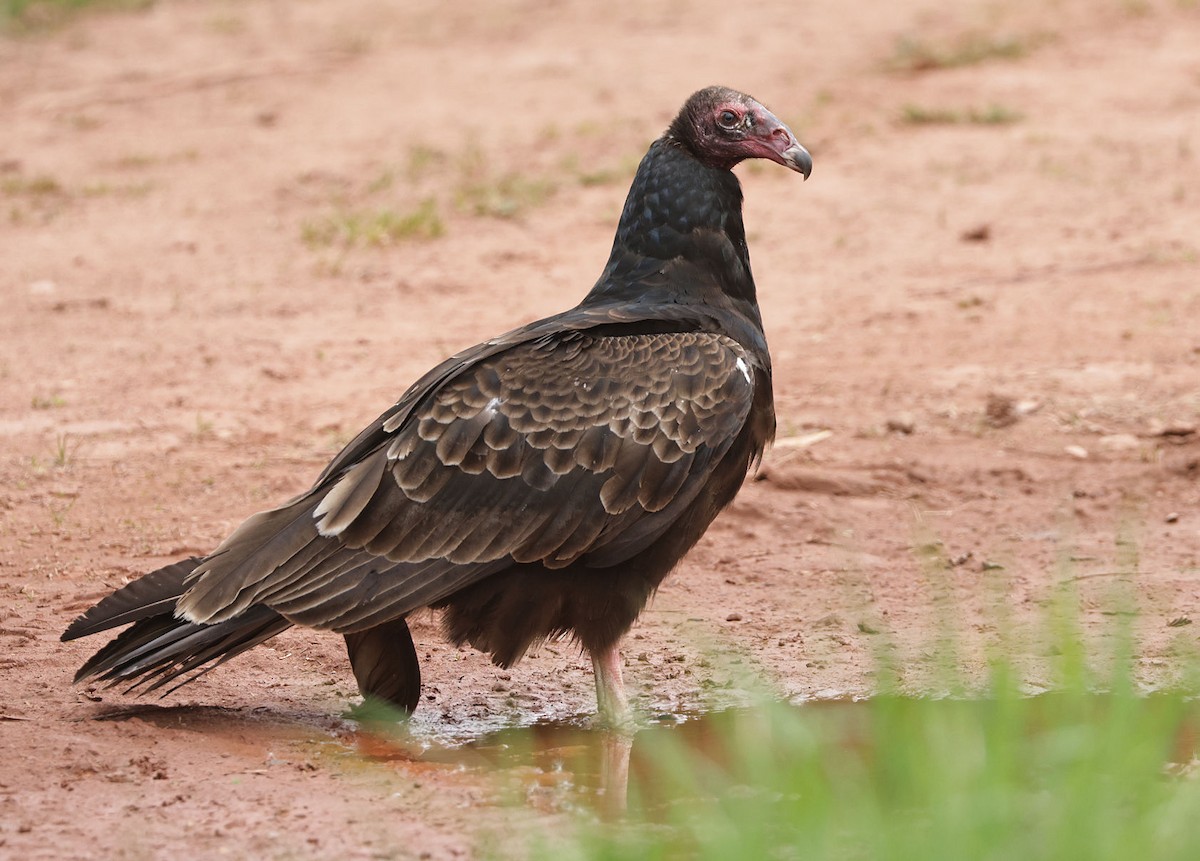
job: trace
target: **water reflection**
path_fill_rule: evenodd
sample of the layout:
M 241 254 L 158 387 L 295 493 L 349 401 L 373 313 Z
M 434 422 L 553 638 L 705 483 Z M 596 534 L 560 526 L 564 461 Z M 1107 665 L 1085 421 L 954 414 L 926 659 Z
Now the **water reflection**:
M 989 704 L 978 701 L 878 698 L 871 700 L 822 700 L 793 705 L 778 703 L 699 714 L 664 715 L 646 722 L 634 732 L 617 732 L 591 727 L 586 718 L 507 727 L 464 740 L 432 740 L 427 734 L 394 724 L 362 723 L 356 741 L 359 753 L 374 760 L 393 760 L 495 775 L 509 800 L 555 810 L 586 808 L 611 817 L 628 812 L 653 820 L 663 819 L 676 802 L 714 795 L 727 788 L 716 784 L 737 774 L 752 784 L 754 766 L 738 759 L 748 750 L 771 751 L 771 740 L 805 727 L 817 744 L 831 744 L 868 762 L 877 754 L 874 724 L 886 708 L 903 708 L 906 720 L 921 722 L 951 719 L 975 723 Z M 1189 707 L 1183 722 L 1174 724 L 1174 743 L 1168 759 L 1177 764 L 1194 761 L 1199 749 L 1200 711 Z M 1032 699 L 1035 714 L 1049 715 L 1064 705 L 1054 694 Z M 1105 696 L 1084 699 L 1088 709 L 1105 708 Z M 671 769 L 670 757 L 685 757 L 691 767 Z M 709 773 L 717 783 L 707 785 L 695 775 Z M 673 782 L 672 774 L 684 775 L 685 783 Z
M 819 709 L 855 707 L 854 700 L 812 702 L 799 707 L 774 704 L 765 709 L 741 708 L 701 714 L 663 714 L 643 722 L 635 731 L 615 731 L 591 726 L 589 718 L 510 726 L 465 739 L 437 739 L 401 724 L 365 718 L 355 739 L 359 754 L 374 760 L 449 766 L 497 775 L 510 796 L 540 808 L 563 809 L 586 807 L 607 816 L 626 813 L 632 796 L 636 809 L 646 815 L 662 809 L 678 797 L 678 787 L 663 787 L 661 751 L 669 747 L 722 764 L 727 758 L 729 740 L 747 732 L 767 731 L 766 723 L 778 718 L 778 709 L 814 711 Z

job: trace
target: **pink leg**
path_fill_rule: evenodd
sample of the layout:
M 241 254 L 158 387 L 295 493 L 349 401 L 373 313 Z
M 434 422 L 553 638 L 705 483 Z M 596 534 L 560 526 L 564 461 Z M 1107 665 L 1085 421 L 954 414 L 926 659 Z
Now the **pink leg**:
M 622 661 L 618 646 L 615 644 L 607 649 L 592 654 L 596 685 L 598 709 L 598 719 L 602 724 L 617 728 L 633 726 L 633 716 L 625 690 L 622 675 Z

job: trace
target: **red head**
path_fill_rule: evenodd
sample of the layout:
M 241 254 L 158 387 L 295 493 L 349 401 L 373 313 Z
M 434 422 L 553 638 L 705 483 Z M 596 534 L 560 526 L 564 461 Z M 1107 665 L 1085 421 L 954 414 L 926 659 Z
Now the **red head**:
M 790 129 L 764 106 L 748 95 L 723 87 L 709 87 L 695 93 L 688 99 L 671 125 L 668 133 L 691 152 L 700 162 L 710 167 L 728 169 L 748 158 L 766 158 L 800 173 L 806 178 L 811 174 L 812 157 L 797 141 Z

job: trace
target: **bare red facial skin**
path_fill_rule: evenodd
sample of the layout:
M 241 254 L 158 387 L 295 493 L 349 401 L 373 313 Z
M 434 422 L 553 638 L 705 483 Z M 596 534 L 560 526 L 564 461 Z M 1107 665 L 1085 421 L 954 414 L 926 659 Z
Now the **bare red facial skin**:
M 807 179 L 812 169 L 812 157 L 797 141 L 795 136 L 787 125 L 764 106 L 751 98 L 737 94 L 741 98 L 717 101 L 709 104 L 704 112 L 693 114 L 691 136 L 699 157 L 711 166 L 730 169 L 745 159 L 764 158 L 799 172 Z

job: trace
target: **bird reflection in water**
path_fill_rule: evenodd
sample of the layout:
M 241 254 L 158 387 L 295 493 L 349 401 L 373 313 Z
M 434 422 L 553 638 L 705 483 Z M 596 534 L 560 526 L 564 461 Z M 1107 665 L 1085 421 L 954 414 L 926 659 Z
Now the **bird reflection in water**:
M 663 714 L 623 728 L 609 728 L 585 717 L 482 731 L 480 727 L 458 725 L 459 738 L 436 738 L 437 729 L 386 719 L 386 712 L 361 719 L 353 740 L 357 754 L 373 761 L 401 763 L 405 769 L 455 769 L 495 776 L 503 799 L 547 810 L 588 809 L 608 819 L 628 815 L 654 820 L 662 818 L 676 801 L 710 791 L 689 778 L 680 783 L 669 776 L 674 755 L 706 762 L 720 769 L 732 769 L 738 755 L 733 740 L 748 735 L 761 739 L 769 737 L 782 714 L 793 714 L 794 709 L 823 712 L 835 708 L 840 721 L 863 717 L 861 703 L 848 699 L 791 706 L 780 703 L 699 713 Z
M 631 764 L 636 741 L 640 751 L 639 737 L 652 735 L 664 725 L 674 725 L 677 718 L 666 716 L 644 727 L 607 728 L 586 720 L 555 721 L 501 729 L 462 743 L 451 741 L 432 741 L 404 723 L 363 720 L 353 738 L 356 753 L 372 761 L 401 763 L 408 767 L 441 769 L 449 767 L 498 776 L 501 795 L 512 801 L 547 809 L 591 808 L 604 817 L 618 818 L 628 811 Z

